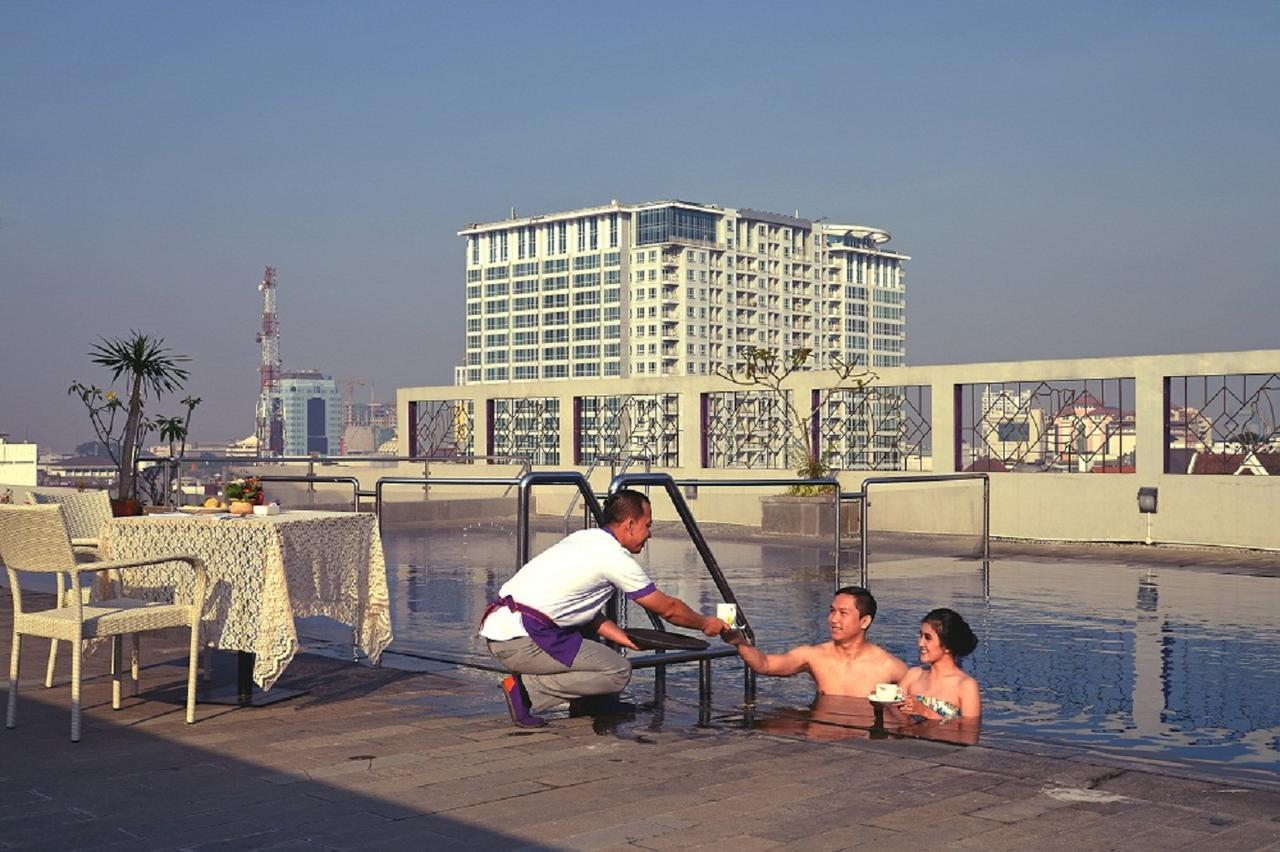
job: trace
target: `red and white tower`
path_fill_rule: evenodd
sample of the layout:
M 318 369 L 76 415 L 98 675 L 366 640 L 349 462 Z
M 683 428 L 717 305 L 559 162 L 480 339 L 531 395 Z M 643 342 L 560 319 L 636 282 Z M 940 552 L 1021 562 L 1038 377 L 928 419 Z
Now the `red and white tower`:
M 257 455 L 280 455 L 283 451 L 283 418 L 282 405 L 279 393 L 279 378 L 281 367 L 279 347 L 279 324 L 276 303 L 276 284 L 275 267 L 267 266 L 258 289 L 263 295 L 262 328 L 255 337 L 261 348 L 260 371 L 260 395 L 258 399 L 256 418 Z

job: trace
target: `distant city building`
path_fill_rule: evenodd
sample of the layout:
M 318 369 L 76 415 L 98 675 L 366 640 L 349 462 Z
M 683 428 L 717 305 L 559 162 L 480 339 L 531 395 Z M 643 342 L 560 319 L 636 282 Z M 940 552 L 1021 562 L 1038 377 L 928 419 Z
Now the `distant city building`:
M 966 447 L 964 452 L 976 458 L 965 470 L 999 472 L 1033 469 L 1075 470 L 1081 472 L 1133 472 L 1133 461 L 1136 448 L 1135 412 L 1104 405 L 1090 392 L 1073 393 L 1069 400 L 1046 411 L 1044 406 L 1049 400 L 1031 388 L 1014 390 L 998 387 L 984 387 L 981 398 L 981 409 L 976 419 L 977 453 Z
M 40 466 L 39 486 L 72 486 L 82 489 L 108 489 L 114 487 L 118 478 L 118 467 L 111 459 L 98 456 L 74 456 L 64 458 L 52 459 Z M 139 466 L 141 470 L 146 467 L 145 463 Z
M 1037 465 L 1045 459 L 1045 416 L 1032 390 L 1015 391 L 983 389 L 981 401 L 983 415 L 979 422 L 979 437 L 984 448 L 980 456 L 987 456 L 1005 463 Z
M 1245 452 L 1217 452 L 1184 448 L 1170 448 L 1168 455 L 1169 471 L 1190 474 L 1220 474 L 1255 476 L 1280 476 L 1280 452 L 1270 452 L 1253 450 Z
M 0 485 L 33 486 L 37 484 L 37 445 L 33 443 L 12 443 L 5 441 L 6 435 L 0 435 Z
M 281 372 L 278 381 L 278 394 L 283 412 L 284 456 L 299 456 L 314 453 L 326 455 L 338 453 L 342 429 L 342 396 L 334 379 L 315 371 Z
M 466 361 L 455 371 L 457 383 L 713 374 L 718 367 L 740 363 L 744 350 L 762 346 L 787 356 L 799 349 L 812 349 L 816 368 L 841 360 L 875 368 L 903 365 L 905 353 L 905 295 L 903 265 L 910 257 L 883 247 L 891 237 L 881 229 L 681 201 L 624 204 L 614 201 L 607 205 L 465 227 L 459 234 L 466 240 Z
M 387 441 L 396 438 L 396 412 L 394 403 L 362 402 L 351 402 L 344 405 L 343 414 L 342 446 L 341 451 L 346 454 L 370 454 L 379 452 L 379 447 Z
M 1186 449 L 1192 451 L 1211 449 L 1214 442 L 1212 418 L 1205 415 L 1198 408 L 1188 405 L 1170 407 L 1167 416 L 1167 427 L 1169 449 Z
M 1076 397 L 1053 416 L 1047 438 L 1050 450 L 1056 458 L 1075 459 L 1080 471 L 1092 469 L 1099 459 L 1114 460 L 1118 472 L 1133 472 L 1133 454 L 1136 450 L 1136 434 L 1135 415 L 1133 411 L 1125 411 L 1113 406 L 1106 406 L 1091 394 L 1085 393 Z
M 204 442 L 188 441 L 185 447 L 185 459 L 196 460 L 207 456 L 252 458 L 257 456 L 257 435 L 250 435 L 244 438 L 226 442 Z M 147 452 L 159 458 L 168 458 L 170 449 L 168 444 L 157 444 L 148 448 Z

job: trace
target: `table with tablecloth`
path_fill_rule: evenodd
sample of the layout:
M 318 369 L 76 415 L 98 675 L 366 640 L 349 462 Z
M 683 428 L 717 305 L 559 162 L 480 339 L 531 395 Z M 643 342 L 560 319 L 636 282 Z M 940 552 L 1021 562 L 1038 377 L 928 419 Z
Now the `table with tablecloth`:
M 274 684 L 299 649 L 294 617 L 326 616 L 353 627 L 353 644 L 375 665 L 392 639 L 389 599 L 383 549 L 373 514 L 308 511 L 290 511 L 275 515 L 254 515 L 231 518 L 219 515 L 157 515 L 114 519 L 103 529 L 102 546 L 107 557 L 114 560 L 143 558 L 166 553 L 182 553 L 201 557 L 208 571 L 208 591 L 203 613 L 202 642 L 216 648 L 254 653 L 253 681 L 266 690 Z M 130 595 L 160 599 L 167 595 L 191 597 L 191 571 L 183 563 L 166 563 L 158 566 L 123 571 L 122 584 Z

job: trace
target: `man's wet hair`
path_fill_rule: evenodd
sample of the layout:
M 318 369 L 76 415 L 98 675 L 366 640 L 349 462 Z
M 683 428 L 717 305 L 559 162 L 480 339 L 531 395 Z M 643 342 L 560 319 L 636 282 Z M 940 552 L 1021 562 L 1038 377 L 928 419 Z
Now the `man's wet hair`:
M 874 622 L 877 611 L 877 604 L 875 598 L 868 589 L 860 586 L 846 586 L 836 590 L 835 595 L 849 595 L 855 599 L 855 604 L 860 616 L 870 616 Z
M 979 640 L 965 620 L 958 613 L 948 608 L 938 608 L 928 612 L 921 622 L 933 626 L 943 647 L 950 652 L 957 661 L 973 652 L 979 644 Z
M 608 526 L 642 517 L 650 501 L 647 496 L 638 491 L 630 489 L 620 489 L 606 499 L 603 512 L 603 525 Z

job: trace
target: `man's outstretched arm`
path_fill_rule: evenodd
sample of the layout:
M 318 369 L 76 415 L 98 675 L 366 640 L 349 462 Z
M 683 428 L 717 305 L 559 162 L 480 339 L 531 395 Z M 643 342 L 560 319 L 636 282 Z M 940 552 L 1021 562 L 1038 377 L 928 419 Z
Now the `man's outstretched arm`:
M 807 646 L 797 647 L 783 654 L 773 655 L 766 654 L 749 643 L 744 634 L 739 631 L 733 631 L 726 636 L 726 641 L 736 646 L 739 655 L 747 666 L 757 673 L 772 676 L 789 676 L 809 670 L 809 657 L 811 649 Z
M 704 615 L 695 611 L 679 599 L 657 590 L 635 599 L 636 603 L 664 620 L 676 625 L 699 630 L 708 636 L 714 636 L 728 630 L 728 625 L 719 618 Z

